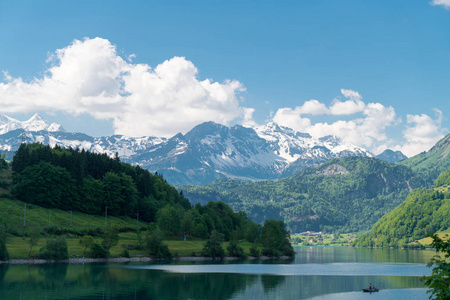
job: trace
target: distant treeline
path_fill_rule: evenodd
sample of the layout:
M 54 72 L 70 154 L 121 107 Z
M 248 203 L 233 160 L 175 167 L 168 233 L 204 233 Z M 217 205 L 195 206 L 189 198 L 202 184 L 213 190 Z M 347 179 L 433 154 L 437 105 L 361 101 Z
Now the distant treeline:
M 13 179 L 13 185 L 11 191 L 14 197 L 22 201 L 35 204 L 43 207 L 79 211 L 90 214 L 104 214 L 107 206 L 107 215 L 118 216 L 138 217 L 143 221 L 157 223 L 159 228 L 169 235 L 182 235 L 187 234 L 195 237 L 204 238 L 208 237 L 213 230 L 218 230 L 228 240 L 233 232 L 243 237 L 251 233 L 259 234 L 259 229 L 257 225 L 249 220 L 244 212 L 235 212 L 226 204 L 219 202 L 211 202 L 203 206 L 199 205 L 192 206 L 188 200 L 162 177 L 139 167 L 120 162 L 117 154 L 112 158 L 105 154 L 97 154 L 78 149 L 67 149 L 57 146 L 53 148 L 40 144 L 21 144 L 12 161 Z

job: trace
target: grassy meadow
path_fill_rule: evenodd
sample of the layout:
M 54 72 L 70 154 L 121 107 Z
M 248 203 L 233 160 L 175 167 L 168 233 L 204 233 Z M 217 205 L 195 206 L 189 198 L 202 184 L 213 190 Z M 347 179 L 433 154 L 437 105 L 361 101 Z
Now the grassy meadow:
M 45 208 L 27 203 L 26 212 L 25 227 L 23 226 L 25 202 L 2 197 L 0 201 L 1 208 L 0 215 L 1 220 L 7 224 L 9 232 L 13 234 L 8 238 L 7 247 L 11 259 L 28 258 L 30 247 L 29 236 L 34 231 L 38 231 L 42 234 L 38 244 L 32 247 L 30 257 L 37 257 L 40 249 L 46 244 L 47 239 L 53 236 L 47 233 L 50 228 L 62 232 L 66 238 L 70 258 L 88 256 L 88 253 L 84 253 L 84 247 L 79 242 L 81 236 L 91 231 L 98 234 L 94 238 L 94 242 L 101 244 L 102 238 L 100 233 L 105 227 L 105 216 L 90 215 L 79 212 L 72 211 L 72 226 L 70 226 L 71 212 Z M 141 229 L 146 228 L 148 224 L 128 217 L 115 217 L 107 216 L 107 227 L 113 226 L 124 232 L 119 233 L 120 240 L 118 244 L 110 249 L 111 258 L 123 256 L 123 251 L 127 249 L 131 257 L 148 256 L 148 252 L 144 249 L 140 250 L 135 249 L 138 244 L 138 237 L 135 231 L 138 225 Z M 206 240 L 188 238 L 185 242 L 183 238 L 171 238 L 164 241 L 168 246 L 171 253 L 175 256 L 199 256 Z M 250 254 L 250 248 L 256 244 L 244 242 L 238 245 L 244 249 L 246 255 Z M 144 238 L 147 231 L 142 231 L 142 241 Z M 229 243 L 223 243 L 223 247 L 225 250 Z

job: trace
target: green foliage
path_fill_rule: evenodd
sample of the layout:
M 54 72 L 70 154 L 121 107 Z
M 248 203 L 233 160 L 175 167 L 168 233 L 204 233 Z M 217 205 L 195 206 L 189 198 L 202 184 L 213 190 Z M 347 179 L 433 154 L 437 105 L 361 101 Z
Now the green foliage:
M 37 230 L 31 230 L 29 234 L 29 243 L 30 247 L 28 255 L 29 258 L 31 253 L 33 247 L 37 245 L 40 240 L 41 236 L 40 237 L 40 232 Z
M 42 247 L 39 252 L 39 257 L 43 259 L 53 259 L 57 260 L 68 259 L 69 257 L 68 252 L 68 248 L 67 243 L 65 238 L 61 236 L 58 236 L 60 237 L 49 239 L 47 240 L 46 245 L 47 246 Z
M 18 199 L 28 203 L 34 203 L 44 207 L 59 208 L 69 210 L 80 211 L 92 214 L 102 214 L 108 205 L 108 214 L 112 216 L 124 216 L 135 217 L 139 211 L 141 220 L 149 222 L 156 222 L 156 214 L 159 209 L 168 205 L 181 207 L 184 211 L 191 208 L 189 201 L 180 193 L 160 176 L 152 174 L 146 170 L 123 163 L 117 157 L 111 158 L 104 154 L 96 154 L 77 149 L 63 149 L 57 146 L 53 148 L 39 144 L 21 144 L 13 159 L 12 166 L 14 173 L 14 185 L 12 189 L 13 195 Z
M 245 258 L 244 249 L 238 245 L 238 241 L 234 239 L 233 240 L 232 239 L 227 247 L 227 251 L 229 256 L 236 257 Z
M 258 248 L 255 247 L 251 247 L 250 250 L 250 255 L 254 257 L 258 257 L 260 256 L 260 252 Z
M 407 245 L 425 237 L 430 232 L 444 230 L 450 227 L 450 195 L 447 191 L 445 194 L 433 189 L 417 189 L 410 193 L 404 202 L 396 208 L 381 218 L 373 227 L 369 233 L 361 236 L 355 245 L 362 246 L 391 247 L 398 247 L 401 245 Z
M 214 229 L 211 233 L 210 237 L 206 242 L 202 250 L 202 255 L 208 257 L 218 258 L 222 258 L 225 256 L 225 252 L 223 248 L 222 247 L 222 243 L 224 240 L 224 235 L 218 231 Z
M 130 254 L 128 250 L 126 249 L 124 249 L 121 254 L 121 257 L 130 258 Z
M 33 203 L 44 207 L 64 209 L 70 209 L 79 205 L 79 202 L 75 188 L 75 181 L 71 178 L 70 173 L 63 168 L 54 166 L 49 163 L 42 161 L 37 164 L 26 167 L 22 172 L 14 177 L 14 182 L 13 193 L 18 199 L 28 203 Z
M 435 186 L 438 187 L 450 185 L 450 170 L 446 170 L 448 171 L 443 172 L 437 179 L 435 183 Z
M 7 229 L 6 224 L 2 224 L 1 218 L 0 220 L 0 261 L 5 261 L 9 259 L 9 253 L 6 246 L 7 238 Z
M 118 244 L 119 240 L 119 236 L 117 228 L 113 227 L 108 227 L 105 231 L 103 235 L 102 246 L 109 251 L 112 247 Z
M 433 267 L 432 275 L 423 277 L 424 284 L 428 286 L 429 290 L 426 292 L 430 294 L 430 299 L 450 299 L 450 240 L 448 235 L 446 235 L 446 240 L 441 239 L 436 233 L 430 236 L 433 240 L 431 245 L 435 250 L 438 254 L 434 256 L 431 260 L 427 265 L 429 267 Z
M 79 241 L 79 243 L 85 247 L 83 253 L 84 255 L 85 253 L 87 248 L 90 248 L 94 241 L 94 238 L 92 236 L 88 235 L 84 235 Z
M 293 249 L 289 241 L 288 237 L 289 233 L 286 229 L 286 225 L 281 221 L 271 220 L 266 220 L 262 229 L 261 238 L 261 242 L 263 246 L 262 254 L 268 256 L 282 256 L 280 255 L 292 256 L 295 254 Z
M 245 226 L 245 237 L 248 242 L 252 243 L 256 242 L 259 236 L 260 227 L 254 222 L 250 221 Z
M 449 134 L 435 144 L 433 148 L 426 152 L 421 153 L 411 158 L 402 161 L 397 164 L 409 167 L 416 172 L 426 180 L 428 186 L 434 183 L 438 176 L 445 171 L 450 169 L 450 155 L 448 155 L 450 148 L 450 134 Z
M 218 199 L 228 204 L 236 211 L 243 210 L 254 221 L 261 224 L 267 219 L 282 219 L 294 233 L 309 230 L 319 231 L 327 229 L 332 232 L 337 229 L 343 232 L 353 232 L 370 229 L 373 224 L 382 216 L 400 204 L 412 188 L 427 186 L 428 181 L 415 173 L 408 167 L 392 164 L 372 158 L 362 157 L 350 157 L 332 160 L 314 169 L 309 169 L 283 180 L 274 181 L 247 182 L 231 180 L 218 180 L 206 186 L 185 186 L 181 187 L 185 195 L 195 202 L 204 203 L 211 199 Z
M 4 158 L 5 155 L 2 152 L 0 159 L 0 170 L 3 169 L 7 169 L 8 167 L 8 166 Z
M 159 228 L 156 228 L 156 229 L 149 231 L 148 235 L 147 235 L 145 243 L 150 255 L 156 258 L 166 258 L 171 259 L 172 255 L 169 250 L 167 245 L 164 244 L 163 241 L 164 236 L 162 232 Z
M 101 245 L 94 242 L 90 247 L 90 254 L 92 258 L 108 258 L 110 254 L 108 249 L 105 248 Z
M 423 238 L 431 232 L 442 231 L 450 228 L 450 191 L 441 185 L 437 188 L 423 189 L 417 189 L 411 192 L 403 203 L 380 219 L 373 227 L 369 233 L 362 234 L 355 245 L 362 246 L 391 247 L 411 247 L 413 242 Z M 444 172 L 437 181 L 445 184 L 448 173 Z
M 158 227 L 164 232 L 168 235 L 175 235 L 181 231 L 181 223 L 182 209 L 178 207 L 166 206 L 158 211 L 157 218 Z

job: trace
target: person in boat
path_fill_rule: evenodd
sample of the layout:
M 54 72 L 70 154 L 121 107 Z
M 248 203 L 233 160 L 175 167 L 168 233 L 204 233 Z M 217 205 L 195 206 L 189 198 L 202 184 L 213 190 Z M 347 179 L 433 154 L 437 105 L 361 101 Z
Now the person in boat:
M 372 290 L 373 288 L 372 284 L 370 282 L 369 286 L 369 290 Z

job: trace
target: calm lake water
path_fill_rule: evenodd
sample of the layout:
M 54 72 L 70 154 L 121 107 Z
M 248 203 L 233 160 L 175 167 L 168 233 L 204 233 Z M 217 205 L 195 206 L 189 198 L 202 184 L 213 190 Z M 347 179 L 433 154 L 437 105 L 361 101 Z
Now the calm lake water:
M 20 265 L 0 265 L 0 299 L 183 299 L 368 299 L 428 299 L 424 286 L 419 277 L 432 273 L 425 265 L 435 253 L 431 251 L 383 249 L 365 249 L 341 247 L 295 247 L 297 254 L 295 258 L 289 261 L 263 261 L 191 263 L 183 262 L 140 264 L 70 264 Z M 370 294 L 361 292 L 363 287 L 367 287 L 371 283 L 380 288 L 380 292 Z

